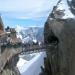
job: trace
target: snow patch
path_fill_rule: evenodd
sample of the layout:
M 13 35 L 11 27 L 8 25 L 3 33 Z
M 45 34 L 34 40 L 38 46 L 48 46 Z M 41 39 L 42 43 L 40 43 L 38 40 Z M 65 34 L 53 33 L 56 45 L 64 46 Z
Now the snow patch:
M 61 18 L 65 19 L 70 18 L 74 18 L 74 16 L 69 9 L 69 7 L 66 0 L 62 0 L 57 7 L 57 10 L 64 10 L 64 16 Z
M 20 58 L 17 64 L 18 68 L 20 68 L 29 61 L 23 60 L 25 59 Z
M 37 43 L 37 40 L 35 39 L 32 40 L 34 41 L 32 42 Z
M 44 66 L 44 57 L 46 57 L 46 53 L 45 52 L 41 52 L 39 53 L 35 53 L 35 57 L 30 60 L 31 61 L 26 61 L 26 60 L 21 58 L 18 63 L 20 64 L 16 66 L 18 67 L 18 68 L 21 74 L 22 75 L 39 75 L 40 71 L 41 73 L 41 68 L 39 67 Z M 22 63 L 23 60 L 24 63 Z M 33 55 L 32 53 L 31 55 Z

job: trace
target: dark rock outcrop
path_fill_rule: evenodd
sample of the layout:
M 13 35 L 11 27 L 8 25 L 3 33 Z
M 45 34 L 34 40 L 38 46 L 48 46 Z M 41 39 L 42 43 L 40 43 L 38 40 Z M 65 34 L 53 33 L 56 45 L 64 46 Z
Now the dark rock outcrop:
M 70 8 L 71 12 L 75 15 L 75 0 L 67 0 L 67 2 Z
M 51 43 L 49 44 L 56 42 L 57 42 L 57 46 L 56 50 L 51 52 L 51 50 L 48 50 L 47 52 L 47 56 L 51 64 L 52 74 L 53 75 L 75 75 L 75 20 L 70 18 L 71 19 L 67 19 L 63 20 L 65 19 L 51 18 L 51 16 L 49 16 L 45 24 L 44 31 L 44 40 L 46 44 L 49 43 L 47 44 Z
M 1 16 L 0 17 L 0 31 L 4 31 L 4 26 Z
M 47 57 L 51 65 L 51 67 L 52 75 L 75 75 L 75 19 L 70 18 L 62 19 L 61 15 L 59 14 L 58 13 L 56 18 L 55 14 L 57 13 L 53 13 L 56 11 L 57 6 L 55 6 L 55 8 L 49 16 L 45 24 L 44 29 L 44 41 L 47 45 L 48 44 L 56 43 L 56 48 L 55 50 L 51 50 L 47 49 L 46 54 L 47 52 Z M 71 2 L 71 4 L 73 4 L 68 6 L 70 6 L 70 9 L 72 5 L 73 5 L 73 7 L 75 6 L 74 2 L 75 4 L 75 1 L 73 0 Z M 75 8 L 73 12 L 72 9 L 71 10 L 71 11 L 74 15 L 75 13 Z

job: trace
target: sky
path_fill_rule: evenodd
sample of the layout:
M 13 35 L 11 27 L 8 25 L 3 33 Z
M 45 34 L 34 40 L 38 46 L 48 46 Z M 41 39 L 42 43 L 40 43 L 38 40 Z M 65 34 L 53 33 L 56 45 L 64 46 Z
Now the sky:
M 0 14 L 2 17 L 3 22 L 5 27 L 9 26 L 12 27 L 16 27 L 16 25 L 27 26 L 44 26 L 45 21 L 46 21 L 49 14 L 52 10 L 53 6 L 56 5 L 56 4 L 58 0 L 0 0 Z

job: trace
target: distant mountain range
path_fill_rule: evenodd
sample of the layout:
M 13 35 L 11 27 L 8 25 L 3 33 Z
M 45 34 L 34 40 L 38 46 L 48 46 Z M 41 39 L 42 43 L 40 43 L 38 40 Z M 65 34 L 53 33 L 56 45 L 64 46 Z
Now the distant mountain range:
M 35 41 L 42 42 L 44 41 L 44 35 L 43 37 L 44 28 L 42 27 L 22 27 L 18 25 L 16 28 L 17 36 L 19 38 L 21 38 L 22 42 L 25 43 L 31 42 L 35 40 Z

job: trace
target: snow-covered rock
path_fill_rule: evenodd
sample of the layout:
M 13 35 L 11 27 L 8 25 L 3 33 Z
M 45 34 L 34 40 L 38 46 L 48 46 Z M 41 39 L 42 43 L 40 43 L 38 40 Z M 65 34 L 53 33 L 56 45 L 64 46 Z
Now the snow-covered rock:
M 61 15 L 57 15 L 60 16 L 60 18 L 62 18 L 62 19 L 67 19 L 67 18 L 74 18 L 74 16 L 70 10 L 70 7 L 68 6 L 67 0 L 63 0 L 57 5 L 57 8 L 56 11 L 62 11 L 63 12 L 63 15 L 61 14 Z M 62 16 L 61 15 L 62 15 Z M 57 18 L 57 17 L 56 18 Z

